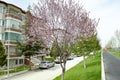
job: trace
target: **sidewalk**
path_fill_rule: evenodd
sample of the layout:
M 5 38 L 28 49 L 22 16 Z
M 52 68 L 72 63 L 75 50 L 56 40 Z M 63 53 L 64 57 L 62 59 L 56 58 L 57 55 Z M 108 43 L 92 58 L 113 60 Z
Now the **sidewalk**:
M 0 80 L 4 80 L 8 78 L 13 76 L 18 75 L 29 71 L 27 70 L 23 70 L 25 71 L 22 71 L 14 73 L 9 74 L 9 76 L 7 75 L 0 76 Z M 8 80 L 9 80 L 10 79 L 8 79 Z
M 29 71 L 23 74 L 18 75 L 13 77 L 10 77 L 10 80 L 52 80 L 63 72 L 61 72 L 61 68 L 60 64 L 55 64 L 55 67 L 54 67 L 47 69 L 42 69 L 44 70 L 40 69 L 33 71 Z M 84 59 L 82 58 L 84 57 L 78 57 L 74 58 L 74 59 L 67 62 L 66 66 L 66 70 L 68 70 L 77 64 Z M 6 78 L 5 80 L 7 80 Z

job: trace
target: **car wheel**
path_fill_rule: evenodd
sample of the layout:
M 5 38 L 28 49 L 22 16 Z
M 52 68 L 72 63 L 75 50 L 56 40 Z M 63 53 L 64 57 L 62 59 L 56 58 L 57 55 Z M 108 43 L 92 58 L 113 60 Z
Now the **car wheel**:
M 51 66 L 54 67 L 54 64 Z
M 47 70 L 49 67 L 50 66 L 47 66 Z

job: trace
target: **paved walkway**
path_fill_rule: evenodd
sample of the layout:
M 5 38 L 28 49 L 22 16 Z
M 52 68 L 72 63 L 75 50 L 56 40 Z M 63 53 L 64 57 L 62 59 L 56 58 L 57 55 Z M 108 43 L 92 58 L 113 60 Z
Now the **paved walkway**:
M 28 72 L 28 70 L 23 70 L 25 71 L 22 71 L 10 74 L 9 77 L 11 77 L 21 74 Z M 2 75 L 4 76 L 0 76 L 0 80 L 3 80 L 8 78 L 8 75 Z
M 109 52 L 105 51 L 103 53 L 103 59 L 105 71 L 105 76 L 106 80 L 120 80 L 120 59 L 115 57 L 116 56 L 111 55 Z
M 41 70 L 39 69 L 34 71 L 30 71 L 23 74 L 17 75 L 13 77 L 11 77 L 7 80 L 53 80 L 54 78 L 62 73 L 61 70 L 62 72 L 60 65 L 61 64 L 56 64 L 55 67 L 49 69 Z M 67 68 L 67 70 L 71 68 L 77 64 L 84 59 L 82 58 L 84 57 L 77 57 L 72 60 L 67 61 L 66 70 Z
M 103 50 L 101 53 L 101 66 L 102 70 L 101 68 L 102 72 L 101 74 L 102 80 L 105 80 L 105 73 L 104 69 L 103 56 Z

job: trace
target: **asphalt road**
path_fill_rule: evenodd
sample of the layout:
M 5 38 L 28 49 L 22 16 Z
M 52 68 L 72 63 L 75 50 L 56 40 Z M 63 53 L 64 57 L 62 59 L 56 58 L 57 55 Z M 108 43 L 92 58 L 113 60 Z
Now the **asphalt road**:
M 53 80 L 54 78 L 62 73 L 61 70 L 62 72 L 60 65 L 61 64 L 55 64 L 55 67 L 54 67 L 47 69 L 40 69 L 32 71 L 27 72 L 19 75 L 14 76 L 9 78 L 9 80 Z M 77 57 L 72 60 L 67 61 L 66 68 L 67 70 L 71 68 L 77 64 L 84 59 L 82 58 L 84 57 Z
M 120 80 L 120 59 L 110 54 L 109 52 L 105 51 L 103 53 L 103 59 L 105 74 L 105 79 L 108 80 Z

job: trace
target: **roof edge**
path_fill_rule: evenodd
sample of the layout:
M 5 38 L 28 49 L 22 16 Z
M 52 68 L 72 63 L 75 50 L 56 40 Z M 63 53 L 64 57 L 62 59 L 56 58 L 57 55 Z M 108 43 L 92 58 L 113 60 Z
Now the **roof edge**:
M 10 5 L 15 7 L 19 9 L 24 13 L 26 13 L 26 11 L 19 7 L 13 4 L 5 2 L 6 1 L 2 1 L 0 0 L 0 3 L 2 3 L 6 5 Z

